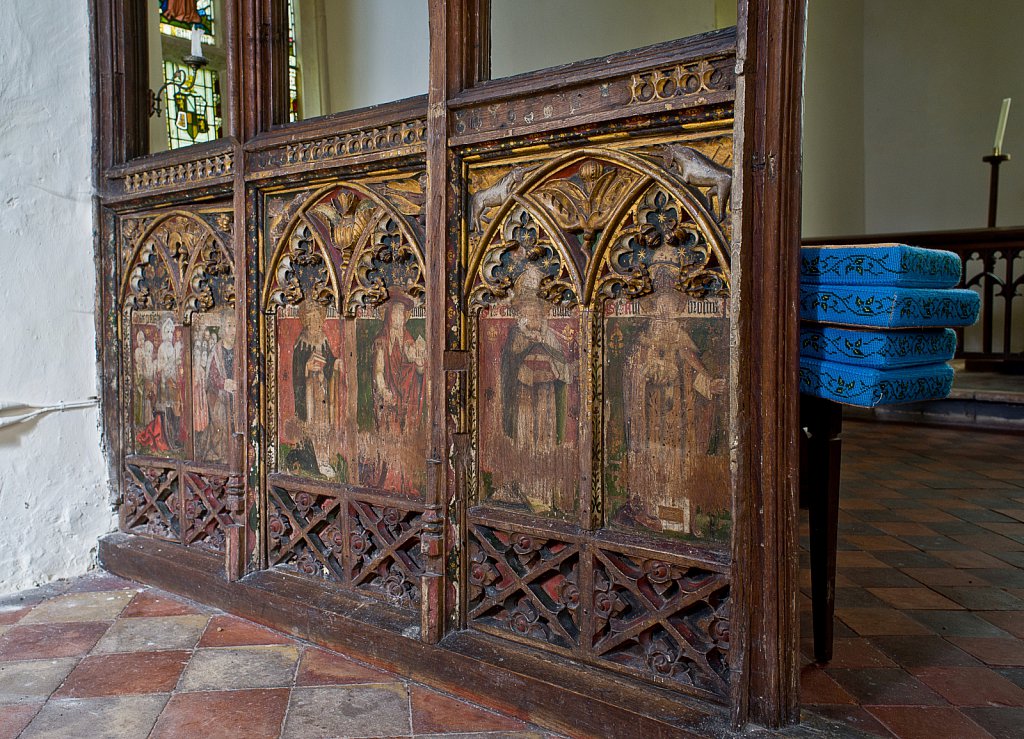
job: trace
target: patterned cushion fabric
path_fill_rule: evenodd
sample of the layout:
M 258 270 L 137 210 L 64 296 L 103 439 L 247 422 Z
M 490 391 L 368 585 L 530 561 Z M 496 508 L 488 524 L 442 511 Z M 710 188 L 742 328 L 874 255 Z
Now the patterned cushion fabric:
M 957 340 L 956 333 L 951 329 L 883 331 L 847 329 L 830 326 L 803 324 L 800 333 L 800 356 L 874 368 L 901 367 L 946 362 L 954 356 Z
M 856 327 L 903 328 L 968 326 L 977 320 L 980 307 L 980 297 L 970 289 L 924 289 L 878 286 L 820 286 L 803 284 L 800 288 L 800 316 L 802 320 Z
M 801 283 L 828 285 L 880 285 L 929 288 L 951 288 L 958 284 L 961 274 L 961 260 L 955 253 L 896 244 L 861 245 L 805 247 L 801 251 Z
M 865 407 L 941 399 L 948 395 L 952 386 L 954 371 L 948 364 L 936 364 L 886 369 L 871 368 L 801 357 L 800 362 L 800 392 L 845 404 Z

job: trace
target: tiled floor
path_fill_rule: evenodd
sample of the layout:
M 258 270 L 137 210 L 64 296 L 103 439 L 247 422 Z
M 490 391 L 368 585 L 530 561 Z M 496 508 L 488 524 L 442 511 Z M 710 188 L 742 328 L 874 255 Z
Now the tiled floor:
M 847 421 L 845 425 L 836 591 L 835 658 L 826 666 L 811 665 L 809 574 L 804 552 L 802 578 L 804 621 L 802 692 L 805 707 L 872 734 L 908 738 L 1024 737 L 1024 436 Z
M 397 675 L 309 645 L 226 614 L 106 575 L 93 575 L 0 599 L 0 739 L 58 737 L 73 739 L 153 737 L 163 739 L 192 739 L 282 737 L 294 739 L 333 737 L 545 737 L 545 732 L 516 719 L 467 703 Z
M 848 422 L 844 434 L 835 657 L 827 667 L 810 664 L 810 638 L 804 640 L 803 699 L 807 710 L 844 722 L 850 735 L 872 734 L 910 738 L 1024 737 L 1024 436 Z M 480 735 L 541 738 L 541 729 L 456 699 L 402 677 L 292 639 L 239 619 L 107 576 L 95 575 L 0 599 L 0 739 L 12 737 L 286 737 Z M 802 602 L 809 617 L 809 573 L 804 570 Z

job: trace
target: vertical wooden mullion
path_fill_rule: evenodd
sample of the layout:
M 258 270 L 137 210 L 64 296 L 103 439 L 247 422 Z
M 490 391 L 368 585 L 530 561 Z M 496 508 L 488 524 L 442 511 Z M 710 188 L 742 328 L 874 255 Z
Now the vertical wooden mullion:
M 579 522 L 582 529 L 589 532 L 600 525 L 596 518 L 597 512 L 593 503 L 594 483 L 592 474 L 596 452 L 594 427 L 595 420 L 600 417 L 600 412 L 595 403 L 598 396 L 595 392 L 595 383 L 598 379 L 593 372 L 594 351 L 596 353 L 599 336 L 596 331 L 593 308 L 581 307 L 579 313 L 580 323 L 580 355 L 577 360 L 581 380 L 580 385 L 580 416 L 578 422 L 580 484 L 579 489 Z
M 805 4 L 799 0 L 748 0 L 740 3 L 737 103 L 739 165 L 733 195 L 739 222 L 739 291 L 737 395 L 734 408 L 739 436 L 733 576 L 737 609 L 735 624 L 738 678 L 733 703 L 733 722 L 737 727 L 749 720 L 774 728 L 799 720 L 798 689 L 797 522 L 797 286 L 800 221 L 800 111 L 802 92 Z
M 447 133 L 449 124 L 448 98 L 466 85 L 467 65 L 464 44 L 468 3 L 473 0 L 429 0 L 429 32 L 430 44 L 426 155 L 427 188 L 426 197 L 426 240 L 425 247 L 427 300 L 426 326 L 428 346 L 427 379 L 427 424 L 429 429 L 425 520 L 428 526 L 422 539 L 426 565 L 421 612 L 421 633 L 424 641 L 437 643 L 443 635 L 445 621 L 444 538 L 449 528 L 443 524 L 447 508 L 446 462 L 447 458 L 446 389 L 444 365 L 446 326 L 445 306 L 446 284 L 445 254 L 447 247 L 447 224 L 455 195 L 449 185 L 451 154 L 448 147 Z

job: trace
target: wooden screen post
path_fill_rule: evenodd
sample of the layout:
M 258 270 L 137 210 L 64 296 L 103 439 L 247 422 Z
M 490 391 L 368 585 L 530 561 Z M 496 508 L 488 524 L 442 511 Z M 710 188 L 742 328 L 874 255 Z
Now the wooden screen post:
M 739 249 L 741 299 L 738 413 L 740 432 L 735 555 L 738 601 L 746 613 L 737 626 L 741 668 L 740 694 L 734 704 L 734 723 L 738 726 L 749 720 L 773 728 L 799 720 L 798 651 L 799 624 L 797 598 L 798 555 L 796 532 L 797 510 L 797 304 L 801 166 L 801 105 L 804 47 L 805 4 L 797 0 L 751 0 L 741 4 L 738 64 L 742 71 L 738 81 L 737 114 L 742 138 L 740 183 L 733 196 L 741 211 L 741 233 Z

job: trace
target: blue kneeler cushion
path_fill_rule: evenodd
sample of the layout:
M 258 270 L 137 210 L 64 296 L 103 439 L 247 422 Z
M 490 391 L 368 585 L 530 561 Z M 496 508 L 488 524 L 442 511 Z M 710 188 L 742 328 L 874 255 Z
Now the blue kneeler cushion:
M 800 288 L 800 316 L 802 320 L 857 327 L 899 328 L 944 327 L 968 326 L 976 322 L 980 309 L 980 297 L 974 291 L 966 289 L 932 289 L 861 285 L 857 286 L 820 286 L 803 284 Z
M 883 369 L 856 366 L 801 357 L 799 374 L 800 392 L 845 404 L 866 407 L 941 399 L 947 397 L 952 387 L 954 371 L 947 363 L 910 367 Z
M 799 352 L 802 357 L 875 368 L 902 367 L 929 364 L 943 363 L 953 358 L 957 342 L 956 333 L 951 329 L 907 330 L 894 331 L 849 329 L 831 326 L 803 324 L 800 331 Z
M 952 288 L 958 284 L 961 274 L 961 260 L 955 253 L 897 244 L 868 244 L 861 245 L 825 246 L 805 247 L 801 249 L 800 279 L 802 284 L 829 285 L 878 285 L 927 288 Z

